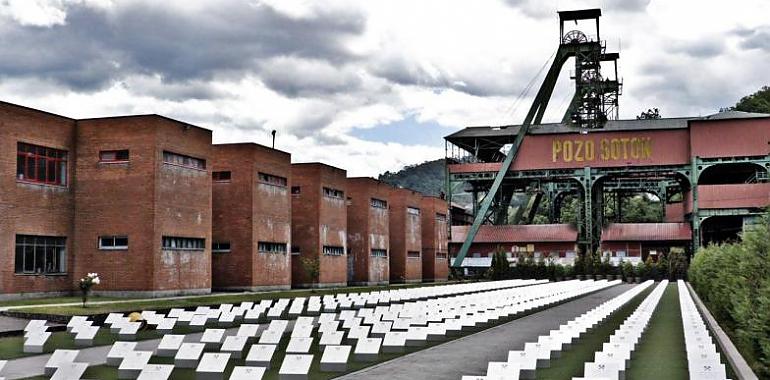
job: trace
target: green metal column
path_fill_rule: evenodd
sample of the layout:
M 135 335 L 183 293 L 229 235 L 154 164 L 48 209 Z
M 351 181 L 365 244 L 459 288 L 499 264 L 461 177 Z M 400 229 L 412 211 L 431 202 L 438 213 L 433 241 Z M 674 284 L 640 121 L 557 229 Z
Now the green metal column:
M 584 187 L 583 213 L 583 223 L 585 231 L 586 252 L 593 253 L 594 249 L 593 244 L 593 215 L 592 196 L 593 198 L 592 189 L 591 167 L 584 167 L 582 178 L 582 182 Z
M 700 162 L 699 156 L 694 156 L 691 161 L 690 180 L 691 184 L 692 204 L 692 223 L 693 239 L 692 243 L 693 247 L 693 254 L 696 254 L 701 245 L 700 226 L 700 214 L 698 204 L 698 180 L 700 172 L 699 168 Z

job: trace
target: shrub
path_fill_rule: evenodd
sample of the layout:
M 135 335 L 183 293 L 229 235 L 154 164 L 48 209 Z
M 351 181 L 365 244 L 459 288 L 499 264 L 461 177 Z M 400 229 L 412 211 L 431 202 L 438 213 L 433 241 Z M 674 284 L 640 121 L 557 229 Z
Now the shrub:
M 631 278 L 635 277 L 635 272 L 633 264 L 629 261 L 623 261 L 621 265 L 621 273 L 624 281 L 628 281 L 630 277 Z
M 717 246 L 712 245 L 701 249 L 694 255 L 687 276 L 697 292 L 723 327 L 728 331 L 736 344 L 749 362 L 759 378 L 770 378 L 770 311 L 770 241 L 770 218 L 766 215 L 756 227 L 742 234 L 742 242 Z
M 487 274 L 488 278 L 495 280 L 505 279 L 508 275 L 509 269 L 509 263 L 506 255 L 502 248 L 499 246 L 497 250 L 492 257 L 492 262 Z
M 563 267 L 564 272 L 564 276 L 570 278 L 568 277 L 573 277 L 575 274 L 575 270 L 573 266 L 568 264 Z
M 680 279 L 687 279 L 687 273 L 689 264 L 687 256 L 682 248 L 672 248 L 670 252 L 668 257 L 669 269 L 669 280 L 673 281 Z

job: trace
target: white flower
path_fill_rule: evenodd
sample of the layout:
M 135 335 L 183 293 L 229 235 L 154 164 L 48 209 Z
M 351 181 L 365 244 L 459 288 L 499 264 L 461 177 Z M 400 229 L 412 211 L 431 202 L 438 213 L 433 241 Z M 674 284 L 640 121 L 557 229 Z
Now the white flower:
M 100 283 L 100 279 L 97 277 L 95 277 L 92 281 L 92 283 L 98 285 Z

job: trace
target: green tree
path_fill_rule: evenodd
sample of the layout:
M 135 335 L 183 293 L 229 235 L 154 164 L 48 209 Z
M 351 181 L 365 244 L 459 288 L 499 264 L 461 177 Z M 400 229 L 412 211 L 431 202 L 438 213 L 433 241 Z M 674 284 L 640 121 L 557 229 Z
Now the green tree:
M 642 112 L 635 118 L 640 120 L 655 119 L 660 119 L 661 115 L 658 108 L 652 108 Z
M 498 246 L 495 252 L 492 257 L 492 262 L 487 274 L 488 278 L 493 280 L 497 280 L 504 279 L 508 275 L 509 267 L 509 263 L 505 252 L 502 246 Z
M 770 86 L 766 85 L 756 92 L 752 94 L 745 96 L 738 101 L 735 106 L 728 108 L 731 110 L 760 113 L 770 113 Z

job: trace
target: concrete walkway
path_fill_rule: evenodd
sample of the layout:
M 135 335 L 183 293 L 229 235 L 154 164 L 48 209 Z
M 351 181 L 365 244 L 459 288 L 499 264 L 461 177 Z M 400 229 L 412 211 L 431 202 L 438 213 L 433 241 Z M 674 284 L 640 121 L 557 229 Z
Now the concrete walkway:
M 551 330 L 608 300 L 630 289 L 634 285 L 622 284 L 533 314 L 490 329 L 388 361 L 338 378 L 349 380 L 357 379 L 378 380 L 411 380 L 415 379 L 432 380 L 458 379 L 465 375 L 484 375 L 489 361 L 507 361 L 508 350 L 521 350 L 526 342 L 536 341 L 539 335 L 546 334 Z

